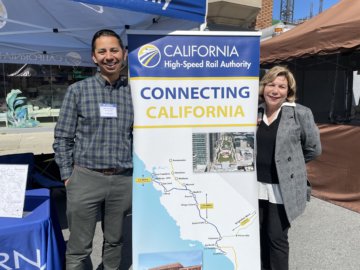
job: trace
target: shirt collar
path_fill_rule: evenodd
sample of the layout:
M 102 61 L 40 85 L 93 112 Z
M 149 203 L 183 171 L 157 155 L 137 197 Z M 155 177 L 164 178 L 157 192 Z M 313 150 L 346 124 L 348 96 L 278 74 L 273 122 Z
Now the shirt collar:
M 122 86 L 126 86 L 128 82 L 125 76 L 120 76 L 118 80 L 113 84 L 112 85 L 115 88 L 118 88 Z M 98 72 L 97 71 L 96 76 L 98 80 L 104 88 L 106 86 L 111 86 L 111 85 L 110 83 L 101 76 L 100 72 Z
M 277 109 L 276 115 L 274 119 L 275 120 L 276 120 L 282 107 L 287 106 L 292 107 L 296 107 L 296 103 L 294 102 L 284 102 L 278 110 Z M 266 115 L 266 114 L 265 112 L 263 115 L 263 120 L 268 126 L 269 124 L 269 123 L 268 119 Z M 266 103 L 264 102 L 259 105 L 259 108 L 261 108 L 265 111 L 264 112 L 266 111 Z

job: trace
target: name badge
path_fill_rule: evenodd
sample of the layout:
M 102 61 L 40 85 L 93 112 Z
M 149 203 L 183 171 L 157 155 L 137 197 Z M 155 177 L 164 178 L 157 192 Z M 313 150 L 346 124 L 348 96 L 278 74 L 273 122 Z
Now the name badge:
M 100 109 L 100 117 L 105 118 L 117 118 L 117 108 L 116 104 L 112 104 L 102 103 L 100 105 L 99 103 Z

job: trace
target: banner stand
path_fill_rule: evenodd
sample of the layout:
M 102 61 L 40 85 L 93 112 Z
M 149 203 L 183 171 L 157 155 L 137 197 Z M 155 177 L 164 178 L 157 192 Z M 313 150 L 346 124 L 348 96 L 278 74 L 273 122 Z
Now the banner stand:
M 257 188 L 254 147 L 257 116 L 259 73 L 259 54 L 260 32 L 175 32 L 171 33 L 130 31 L 128 35 L 130 80 L 135 111 L 134 136 L 133 221 L 133 270 L 174 269 L 237 270 L 260 269 L 260 259 Z

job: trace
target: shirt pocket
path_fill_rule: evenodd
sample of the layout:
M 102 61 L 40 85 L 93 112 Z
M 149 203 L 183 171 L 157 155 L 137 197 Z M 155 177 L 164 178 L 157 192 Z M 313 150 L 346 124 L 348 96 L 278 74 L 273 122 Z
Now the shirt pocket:
M 89 101 L 82 101 L 79 107 L 78 114 L 79 112 L 79 129 L 85 134 L 89 134 L 87 133 L 94 132 L 100 125 L 100 112 L 99 103 L 91 100 L 87 100 Z

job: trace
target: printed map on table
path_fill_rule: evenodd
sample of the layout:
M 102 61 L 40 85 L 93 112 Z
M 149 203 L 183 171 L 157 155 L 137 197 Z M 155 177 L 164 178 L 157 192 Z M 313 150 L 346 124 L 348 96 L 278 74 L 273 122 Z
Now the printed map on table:
M 1 192 L 0 201 L 0 217 L 22 217 L 25 197 L 26 182 L 27 178 L 28 169 L 28 165 L 14 165 L 0 164 L 0 188 Z

